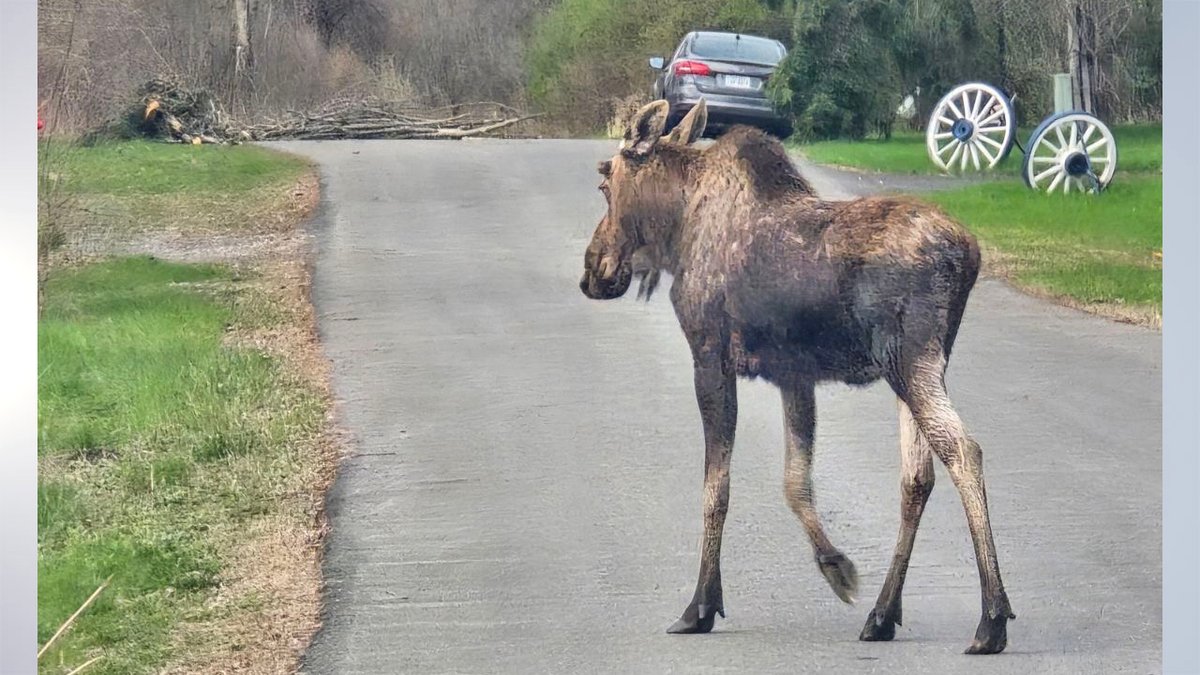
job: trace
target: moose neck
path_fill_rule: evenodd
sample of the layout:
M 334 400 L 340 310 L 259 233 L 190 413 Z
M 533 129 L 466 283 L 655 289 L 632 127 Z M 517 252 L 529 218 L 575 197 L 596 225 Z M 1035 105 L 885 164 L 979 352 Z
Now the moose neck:
M 796 168 L 782 143 L 772 136 L 755 128 L 741 126 L 731 129 L 704 152 L 706 171 L 724 175 L 723 183 L 732 188 L 748 187 L 757 203 L 761 203 L 817 197 L 814 189 Z
M 696 172 L 700 169 L 702 152 L 694 148 L 683 146 L 661 146 L 652 160 L 656 166 L 646 168 L 658 176 L 653 182 L 655 187 L 648 191 L 652 195 L 649 200 L 642 203 L 641 209 L 645 215 L 638 224 L 637 235 L 639 246 L 654 266 L 672 273 L 676 271 L 678 260 L 678 246 L 687 204 L 696 183 Z

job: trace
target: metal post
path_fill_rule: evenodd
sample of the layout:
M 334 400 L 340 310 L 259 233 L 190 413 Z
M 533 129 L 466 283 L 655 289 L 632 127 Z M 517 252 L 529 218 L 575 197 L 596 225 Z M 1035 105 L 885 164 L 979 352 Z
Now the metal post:
M 1068 73 L 1053 74 L 1054 107 L 1055 113 L 1060 113 L 1074 109 L 1072 86 L 1072 76 Z

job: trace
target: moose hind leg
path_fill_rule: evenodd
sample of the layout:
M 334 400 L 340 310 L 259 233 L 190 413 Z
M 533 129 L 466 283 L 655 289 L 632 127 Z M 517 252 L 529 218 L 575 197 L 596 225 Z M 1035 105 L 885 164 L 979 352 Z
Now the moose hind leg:
M 886 641 L 894 638 L 895 626 L 902 623 L 901 596 L 915 538 L 924 509 L 934 484 L 932 454 L 929 444 L 920 431 L 907 405 L 898 399 L 900 424 L 901 466 L 901 522 L 893 559 L 877 601 L 870 613 L 860 636 L 861 641 Z
M 1003 651 L 1007 643 L 1006 623 L 1015 618 L 1001 579 L 997 555 L 990 524 L 982 466 L 982 449 L 966 432 L 959 416 L 952 406 L 944 386 L 945 356 L 939 351 L 934 355 L 916 364 L 907 383 L 907 402 L 922 434 L 929 442 L 933 451 L 945 465 L 961 497 L 973 542 L 981 585 L 982 616 L 973 642 L 965 652 L 969 654 L 991 654 Z
M 785 459 L 784 490 L 787 503 L 803 525 L 811 541 L 819 568 L 836 595 L 844 602 L 852 602 L 858 590 L 858 578 L 854 564 L 831 544 L 818 517 L 814 501 L 811 470 L 815 428 L 815 399 L 813 382 L 803 382 L 781 387 L 786 431 L 785 437 L 786 451 Z

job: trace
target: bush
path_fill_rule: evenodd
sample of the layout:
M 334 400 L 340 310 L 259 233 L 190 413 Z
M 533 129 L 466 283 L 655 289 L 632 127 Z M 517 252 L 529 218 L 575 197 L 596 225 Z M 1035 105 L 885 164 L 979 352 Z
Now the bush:
M 816 139 L 840 137 L 862 138 L 869 131 L 881 129 L 887 134 L 901 98 L 902 84 L 893 44 L 901 18 L 896 4 L 882 0 L 812 0 L 798 9 L 794 21 L 794 45 L 785 63 L 770 84 L 770 93 L 777 104 L 791 111 L 797 120 L 797 130 L 801 139 Z

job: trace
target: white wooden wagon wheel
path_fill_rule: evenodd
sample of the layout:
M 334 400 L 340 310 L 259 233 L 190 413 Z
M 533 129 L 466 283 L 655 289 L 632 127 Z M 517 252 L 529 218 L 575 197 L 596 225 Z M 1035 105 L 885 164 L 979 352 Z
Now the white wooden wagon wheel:
M 977 170 L 993 168 L 1010 153 L 1016 137 L 1015 113 L 1011 101 L 998 89 L 985 83 L 973 82 L 956 86 L 940 100 L 932 112 L 926 131 L 926 144 L 930 159 L 943 171 L 966 170 L 970 167 Z
M 1091 114 L 1076 111 L 1056 114 L 1044 120 L 1034 132 L 1022 163 L 1022 176 L 1028 187 L 1050 194 L 1059 189 L 1065 194 L 1072 192 L 1094 192 L 1105 189 L 1116 171 L 1117 155 L 1115 139 L 1107 126 Z

